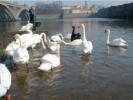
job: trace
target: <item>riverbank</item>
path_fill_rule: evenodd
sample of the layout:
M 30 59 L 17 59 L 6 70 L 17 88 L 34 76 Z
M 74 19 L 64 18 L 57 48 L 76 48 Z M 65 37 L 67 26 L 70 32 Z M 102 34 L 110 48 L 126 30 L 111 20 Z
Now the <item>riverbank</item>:
M 79 13 L 81 14 L 65 14 L 61 16 L 60 14 L 51 14 L 47 15 L 49 14 L 45 15 L 37 15 L 37 19 L 61 19 L 74 18 L 88 18 L 89 15 L 87 14 L 83 14 Z
M 37 15 L 37 19 L 59 19 L 60 14 L 48 14 L 46 15 Z

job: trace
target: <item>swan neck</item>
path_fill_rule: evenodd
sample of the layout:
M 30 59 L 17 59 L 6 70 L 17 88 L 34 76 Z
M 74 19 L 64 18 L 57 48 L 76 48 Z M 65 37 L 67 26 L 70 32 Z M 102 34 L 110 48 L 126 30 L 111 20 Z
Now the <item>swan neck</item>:
M 34 33 L 30 30 L 27 30 L 29 34 L 33 34 Z
M 107 44 L 111 43 L 110 42 L 110 32 L 106 33 L 108 34 L 107 37 Z
M 43 39 L 41 37 L 41 41 L 43 49 L 47 48 L 46 47 L 46 46 Z
M 86 38 L 85 30 L 85 26 L 84 25 L 82 26 L 83 30 L 83 40 L 87 39 Z
M 75 32 L 75 27 L 73 27 L 72 32 L 73 35 Z
M 21 38 L 20 40 L 20 35 L 18 35 L 17 38 L 19 41 L 19 46 L 22 47 Z
M 41 40 L 43 49 L 47 48 L 48 50 L 48 43 L 47 45 L 46 35 L 44 34 L 42 35 L 41 33 Z
M 62 43 L 66 44 L 64 45 L 69 45 L 71 43 L 68 43 L 63 40 L 62 39 Z
M 59 62 L 60 60 L 60 44 L 57 44 L 57 55 L 59 58 Z

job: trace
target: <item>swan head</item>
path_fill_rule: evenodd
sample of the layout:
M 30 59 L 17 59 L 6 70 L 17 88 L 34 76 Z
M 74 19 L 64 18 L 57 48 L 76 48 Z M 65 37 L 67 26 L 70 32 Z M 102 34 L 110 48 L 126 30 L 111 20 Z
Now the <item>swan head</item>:
M 14 38 L 15 38 L 16 41 L 20 36 L 20 34 L 15 34 Z
M 84 28 L 86 26 L 83 24 L 80 25 Z
M 61 33 L 57 34 L 56 35 L 51 37 L 51 42 L 61 43 L 64 38 L 63 37 Z
M 40 32 L 41 39 L 43 36 L 46 37 L 46 33 L 42 32 L 41 34 Z
M 110 33 L 110 29 L 105 29 L 105 32 L 103 33 Z
M 60 33 L 58 34 L 61 40 L 65 39 L 64 38 L 62 34 Z

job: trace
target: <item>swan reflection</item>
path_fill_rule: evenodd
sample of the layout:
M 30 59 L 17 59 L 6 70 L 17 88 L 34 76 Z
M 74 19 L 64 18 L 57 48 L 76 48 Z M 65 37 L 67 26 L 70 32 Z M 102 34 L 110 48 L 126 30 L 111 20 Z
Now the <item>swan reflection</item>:
M 93 56 L 88 54 L 89 55 L 82 55 L 81 57 L 82 61 L 86 64 L 84 65 L 89 65 L 93 63 Z
M 127 50 L 127 48 L 119 48 L 107 46 L 107 54 L 108 56 L 113 53 L 117 53 L 121 55 L 125 53 Z
M 93 64 L 93 56 L 91 55 L 84 55 L 81 57 L 82 61 L 86 64 L 83 66 L 82 74 L 85 78 L 89 78 L 88 77 L 90 73 L 90 65 Z
M 18 92 L 22 93 L 20 97 L 21 98 L 23 98 L 26 94 L 30 93 L 30 90 L 29 85 L 27 81 L 27 80 L 29 73 L 28 69 L 26 67 L 20 66 L 18 67 L 20 68 L 16 71 L 12 73 L 14 80 L 16 84 L 17 89 L 18 87 Z
M 61 71 L 60 67 L 55 67 L 57 68 L 54 68 L 50 71 L 47 72 L 39 70 L 37 74 L 38 74 L 38 76 L 40 79 L 41 80 L 46 84 L 50 86 L 56 82 L 55 80 L 59 78 L 60 76 L 59 72 Z

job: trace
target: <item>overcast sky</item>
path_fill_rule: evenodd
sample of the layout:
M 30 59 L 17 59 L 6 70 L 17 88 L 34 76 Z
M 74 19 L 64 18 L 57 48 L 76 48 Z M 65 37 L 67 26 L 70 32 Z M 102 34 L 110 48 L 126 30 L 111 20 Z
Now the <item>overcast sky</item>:
M 53 1 L 63 1 L 63 4 L 66 5 L 84 5 L 84 2 L 85 0 L 9 0 L 11 1 L 15 1 L 19 3 L 20 4 L 25 4 L 23 3 L 30 5 L 36 3 L 34 2 L 44 1 L 45 3 L 49 3 Z M 133 2 L 133 0 L 87 0 L 85 1 L 88 1 L 88 5 L 93 5 L 94 4 L 98 5 L 102 5 L 106 7 L 111 6 L 119 5 L 127 3 L 129 3 Z

